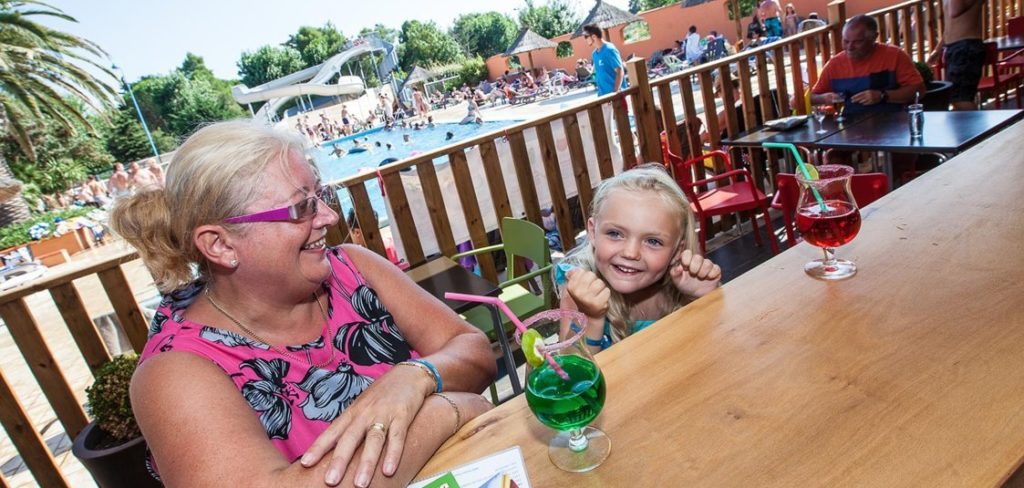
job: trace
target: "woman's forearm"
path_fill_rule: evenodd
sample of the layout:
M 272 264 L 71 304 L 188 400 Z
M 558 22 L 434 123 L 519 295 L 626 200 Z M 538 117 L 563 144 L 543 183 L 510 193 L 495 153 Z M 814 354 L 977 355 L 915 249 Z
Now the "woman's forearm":
M 454 337 L 438 351 L 422 358 L 431 362 L 437 369 L 443 383 L 443 391 L 481 392 L 495 379 L 496 371 L 496 364 L 492 354 L 480 354 L 474 351 L 491 351 L 490 343 L 485 335 L 481 333 L 461 334 Z
M 382 462 L 378 463 L 370 485 L 376 487 L 403 487 L 407 485 L 442 444 L 459 428 L 472 419 L 493 407 L 489 402 L 478 395 L 469 393 L 450 392 L 444 394 L 458 406 L 459 412 L 458 417 L 452 405 L 442 397 L 435 395 L 428 397 L 409 428 L 401 460 L 394 475 L 389 477 L 382 473 Z M 328 454 L 315 466 L 307 468 L 296 462 L 277 472 L 266 480 L 265 486 L 271 487 L 282 486 L 322 486 L 330 455 Z M 355 477 L 362 454 L 361 446 L 356 452 L 346 469 L 344 478 L 338 486 L 346 487 L 354 486 Z

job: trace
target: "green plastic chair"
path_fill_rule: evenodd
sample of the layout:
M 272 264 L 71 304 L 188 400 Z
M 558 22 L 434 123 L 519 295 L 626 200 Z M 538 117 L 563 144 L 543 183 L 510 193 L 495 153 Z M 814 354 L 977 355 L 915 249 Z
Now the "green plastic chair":
M 550 307 L 552 294 L 550 249 L 543 229 L 529 221 L 505 217 L 502 222 L 502 235 L 503 243 L 476 249 L 451 256 L 456 260 L 462 257 L 504 250 L 507 260 L 507 280 L 498 284 L 502 291 L 500 297 L 518 317 L 525 318 L 535 313 Z M 489 311 L 481 305 L 465 312 L 463 317 L 486 333 L 493 340 L 497 338 Z M 533 262 L 537 269 L 518 276 L 517 264 L 524 258 Z M 541 295 L 535 294 L 523 284 L 539 276 L 541 277 Z M 507 316 L 503 321 L 503 326 L 511 323 Z
M 501 227 L 503 243 L 476 249 L 451 256 L 456 260 L 461 257 L 503 250 L 506 256 L 508 280 L 498 284 L 501 290 L 499 297 L 517 317 L 526 318 L 537 312 L 550 308 L 552 303 L 551 260 L 548 242 L 543 229 L 529 221 L 511 218 L 503 218 Z M 465 320 L 485 333 L 492 342 L 499 342 L 504 347 L 511 342 L 499 340 L 489 308 L 485 306 L 479 306 L 469 310 L 461 315 Z M 522 259 L 527 259 L 533 262 L 536 269 L 520 275 L 516 273 Z M 514 330 L 509 319 L 501 314 L 503 331 L 506 339 Z M 540 276 L 540 294 L 535 294 L 526 286 L 528 281 Z M 508 357 L 512 357 L 511 348 L 501 351 Z M 492 399 L 497 403 L 496 392 L 492 384 Z M 509 376 L 513 375 L 516 371 L 508 371 Z

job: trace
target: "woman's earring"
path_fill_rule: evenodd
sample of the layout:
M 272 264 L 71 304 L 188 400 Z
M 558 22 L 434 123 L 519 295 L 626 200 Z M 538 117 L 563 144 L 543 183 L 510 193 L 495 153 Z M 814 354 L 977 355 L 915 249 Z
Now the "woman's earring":
M 230 262 L 230 266 L 233 268 L 237 268 L 239 263 L 237 259 L 232 259 Z

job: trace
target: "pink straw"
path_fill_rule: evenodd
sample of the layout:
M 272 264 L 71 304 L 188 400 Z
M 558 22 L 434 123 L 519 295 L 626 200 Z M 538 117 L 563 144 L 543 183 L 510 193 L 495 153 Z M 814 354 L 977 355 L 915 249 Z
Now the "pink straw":
M 444 297 L 449 300 L 456 300 L 487 304 L 495 306 L 502 311 L 517 328 L 515 335 L 518 343 L 522 333 L 526 332 L 529 325 L 544 319 L 556 320 L 568 315 L 582 325 L 574 335 L 563 341 L 549 345 L 541 345 L 537 347 L 553 370 L 566 382 L 569 378 L 568 374 L 555 362 L 550 351 L 557 351 L 575 342 L 584 334 L 587 323 L 583 314 L 577 311 L 565 310 L 551 310 L 539 312 L 527 319 L 526 323 L 520 320 L 508 307 L 503 301 L 496 297 L 446 292 Z

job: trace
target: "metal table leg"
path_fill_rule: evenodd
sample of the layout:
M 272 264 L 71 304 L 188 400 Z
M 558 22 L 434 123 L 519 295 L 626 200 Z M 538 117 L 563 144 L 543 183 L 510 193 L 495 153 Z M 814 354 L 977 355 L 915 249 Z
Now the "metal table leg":
M 883 163 L 883 171 L 887 176 L 890 190 L 891 189 L 895 188 L 894 183 L 895 178 L 893 172 L 893 157 L 891 152 L 884 152 Z
M 497 307 L 493 305 L 486 305 L 491 313 L 495 331 L 497 331 L 498 339 L 504 359 L 506 369 L 514 395 L 519 395 L 523 391 L 519 380 L 510 344 L 507 336 Z

